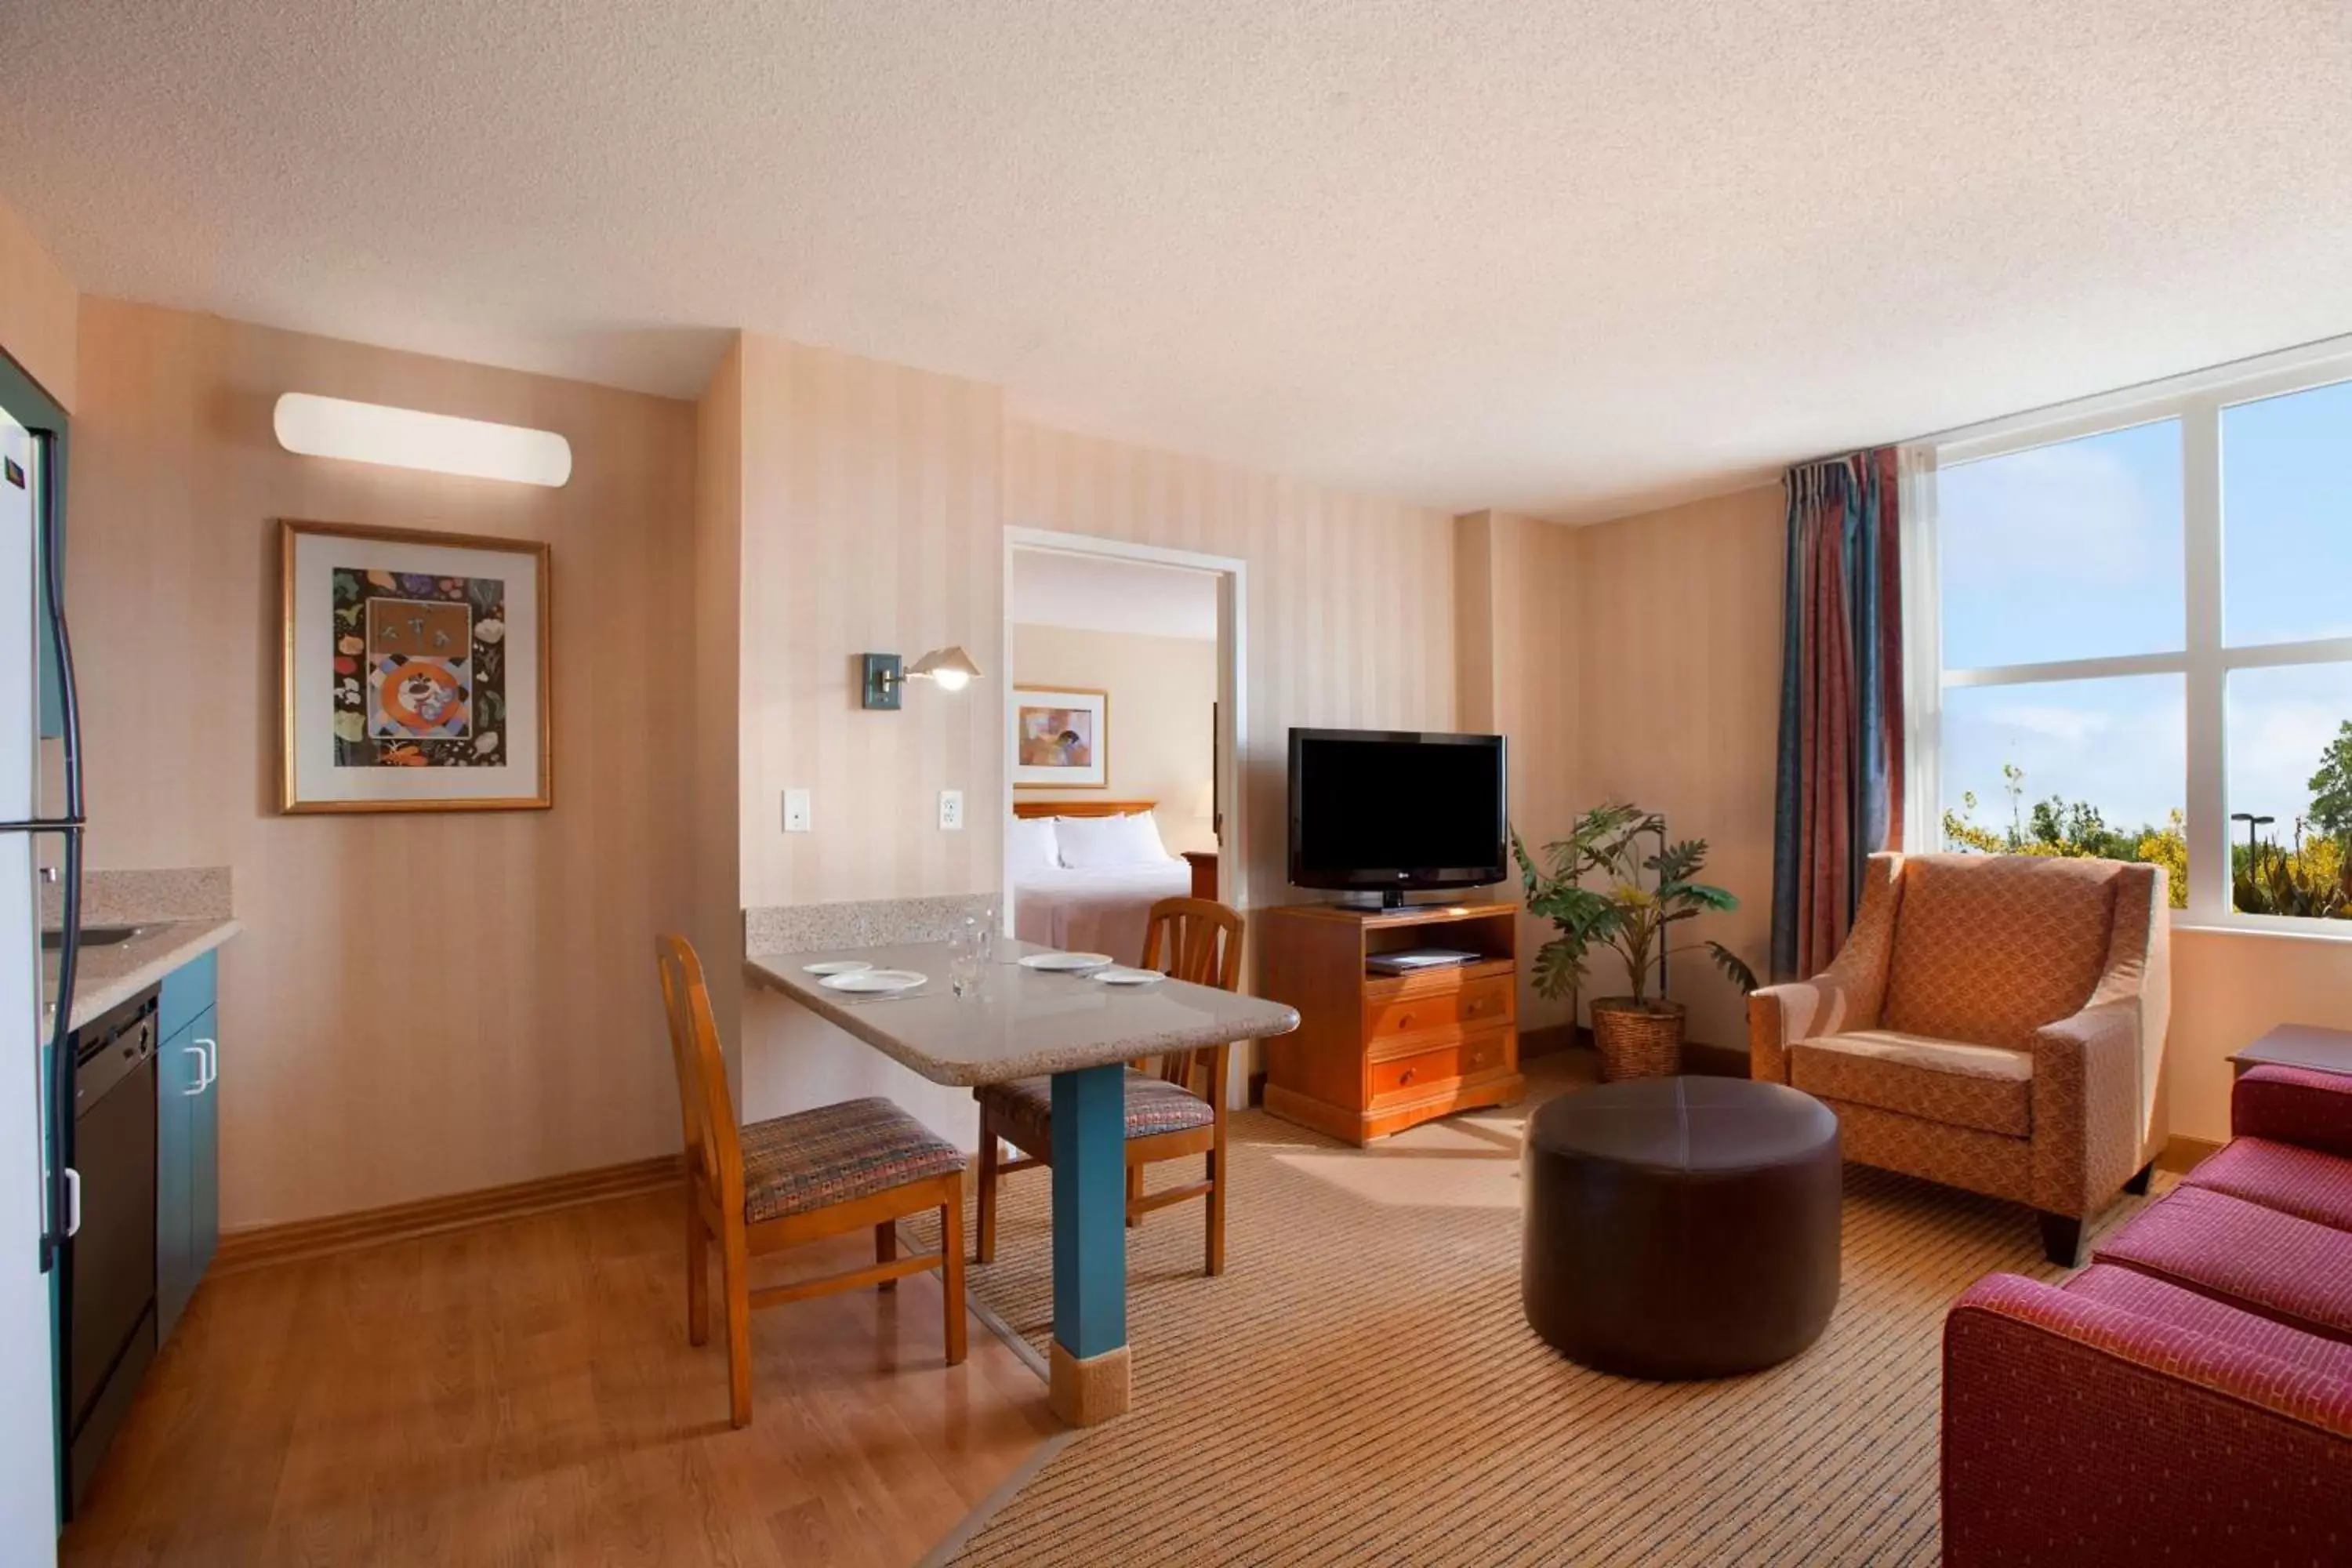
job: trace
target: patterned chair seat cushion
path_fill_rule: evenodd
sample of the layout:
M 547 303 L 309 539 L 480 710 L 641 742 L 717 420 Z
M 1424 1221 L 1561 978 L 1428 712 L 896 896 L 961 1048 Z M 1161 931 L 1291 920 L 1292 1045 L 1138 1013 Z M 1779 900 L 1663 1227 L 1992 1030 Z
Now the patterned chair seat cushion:
M 1160 1079 L 1129 1069 L 1126 1076 L 1126 1138 L 1131 1140 L 1208 1126 L 1214 1121 L 1214 1110 L 1206 1100 Z M 979 1091 L 982 1103 L 1008 1116 L 1041 1127 L 1049 1125 L 1051 1107 L 1050 1078 L 1034 1077 L 987 1087 Z
M 859 1199 L 899 1186 L 963 1170 L 965 1156 L 885 1098 L 864 1099 L 775 1118 L 743 1127 L 740 1135 L 744 1171 L 746 1220 L 755 1224 Z
M 1889 1030 L 1868 1030 L 1823 1037 L 1798 1043 L 1790 1051 L 1790 1080 L 1794 1087 L 1823 1099 L 1869 1106 L 1933 1121 L 2020 1138 L 2030 1137 L 2032 1059 L 2028 1052 Z

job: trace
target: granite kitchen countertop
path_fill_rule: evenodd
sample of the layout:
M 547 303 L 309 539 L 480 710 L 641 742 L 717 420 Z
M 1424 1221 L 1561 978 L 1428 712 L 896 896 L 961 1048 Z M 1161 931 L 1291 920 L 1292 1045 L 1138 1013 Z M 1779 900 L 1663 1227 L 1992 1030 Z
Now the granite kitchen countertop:
M 234 918 L 161 921 L 141 923 L 139 934 L 126 942 L 108 946 L 83 946 L 79 952 L 69 1028 L 78 1028 L 204 953 L 221 945 L 243 929 Z M 53 1020 L 58 953 L 44 950 L 42 971 L 45 1025 Z
M 80 922 L 83 929 L 135 925 L 139 934 L 117 945 L 80 946 L 69 1028 L 78 1028 L 193 960 L 226 942 L 243 928 L 233 917 L 232 875 L 226 867 L 149 870 L 90 870 L 82 879 Z M 42 952 L 43 1018 L 45 1028 L 53 1021 L 58 954 L 46 948 Z M 55 931 L 62 922 L 62 890 L 51 884 L 42 887 L 43 928 Z

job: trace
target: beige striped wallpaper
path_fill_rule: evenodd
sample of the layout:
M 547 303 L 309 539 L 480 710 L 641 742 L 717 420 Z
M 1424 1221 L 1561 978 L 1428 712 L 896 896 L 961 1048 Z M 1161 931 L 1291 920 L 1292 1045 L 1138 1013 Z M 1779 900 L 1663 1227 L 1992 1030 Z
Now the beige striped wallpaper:
M 1268 904 L 1300 899 L 1285 877 L 1286 731 L 1292 726 L 1447 729 L 1454 722 L 1453 521 L 1441 511 L 1336 490 L 1205 459 L 1118 443 L 1013 419 L 1004 433 L 1004 522 L 1239 558 L 1248 563 L 1246 679 L 1248 728 L 1242 752 L 1253 901 Z
M 744 907 L 1000 889 L 1003 801 L 1003 528 L 1009 523 L 1238 557 L 1250 566 L 1244 792 L 1257 900 L 1283 898 L 1285 740 L 1290 724 L 1446 728 L 1454 717 L 1452 521 L 1444 514 L 1007 419 L 998 388 L 747 334 L 740 343 L 740 454 L 728 454 L 707 430 L 704 462 L 740 475 L 740 895 Z M 927 1084 L 771 997 L 751 994 L 741 1005 L 743 1113 L 760 1117 L 857 1094 L 888 1092 L 950 1136 L 971 1139 L 970 1098 Z M 868 712 L 857 707 L 855 657 L 866 648 L 913 656 L 950 642 L 971 650 L 988 678 L 960 695 L 916 685 L 899 712 Z M 782 832 L 782 791 L 810 787 L 814 832 Z M 937 828 L 937 792 L 963 791 L 967 828 Z M 723 422 L 733 388 L 724 366 L 702 417 Z M 709 536 L 699 543 L 705 584 L 719 578 Z
M 691 797 L 693 801 L 690 937 L 704 961 L 710 998 L 724 1052 L 740 1089 L 742 974 L 732 960 L 741 945 L 741 836 L 737 817 L 740 790 L 742 628 L 743 343 L 738 337 L 717 367 L 698 411 L 693 540 L 692 712 Z
M 1457 521 L 1457 658 L 1464 694 L 1463 727 L 1496 731 L 1508 736 L 1510 795 L 1514 826 L 1533 849 L 1567 834 L 1579 804 L 1578 710 L 1583 663 L 1577 532 L 1537 519 L 1504 512 L 1478 512 Z M 1522 921 L 1521 1027 L 1540 1028 L 1569 1021 L 1571 1001 L 1540 999 L 1532 983 L 1534 954 L 1552 935 L 1549 921 L 1528 916 Z M 1510 883 L 1497 896 L 1521 897 L 1519 887 Z
M 221 952 L 221 1220 L 230 1227 L 314 1217 L 647 1157 L 677 1146 L 680 1127 L 651 959 L 653 935 L 688 919 L 692 717 L 678 690 L 691 637 L 695 407 L 690 404 L 89 297 L 82 301 L 68 576 L 88 760 L 90 862 L 97 868 L 230 865 L 244 933 Z M 284 817 L 277 805 L 278 518 L 289 517 L 542 540 L 552 544 L 553 810 Z M 551 489 L 289 455 L 272 437 L 270 408 L 289 389 L 556 430 L 572 441 L 575 468 L 567 486 Z
M 742 339 L 740 898 L 745 907 L 989 890 L 999 879 L 1000 779 L 996 660 L 1001 634 L 1001 394 L 995 387 L 747 333 Z M 855 665 L 861 651 L 898 652 L 909 662 L 929 648 L 953 644 L 967 647 L 992 679 L 960 694 L 917 683 L 898 712 L 861 710 Z M 813 790 L 813 833 L 786 835 L 781 828 L 784 789 Z M 937 826 L 937 793 L 962 789 L 970 828 L 945 833 Z
M 1777 747 L 1783 529 L 1780 489 L 1775 485 L 1575 531 L 1578 620 L 1583 674 L 1577 717 L 1579 805 L 1622 797 L 1665 815 L 1672 837 L 1708 839 L 1707 878 L 1743 900 L 1735 915 L 1707 917 L 1679 928 L 1687 940 L 1721 940 L 1763 973 L 1769 953 L 1775 758 Z M 1704 955 L 1672 964 L 1673 994 L 1690 1006 L 1689 1037 L 1713 1045 L 1745 1047 L 1745 1000 Z
M 729 395 L 740 406 L 739 600 L 717 608 L 740 612 L 736 837 L 741 908 L 992 890 L 1001 876 L 1001 787 L 996 658 L 1001 628 L 1001 395 L 995 387 L 747 333 L 734 350 L 735 379 L 704 402 L 704 421 L 724 423 Z M 751 1120 L 867 1094 L 887 1093 L 945 1133 L 973 1141 L 970 1095 L 931 1085 L 773 995 L 754 992 L 741 1000 L 740 1112 Z M 959 694 L 916 683 L 897 712 L 860 708 L 856 662 L 861 651 L 897 652 L 907 660 L 950 643 L 969 648 L 991 679 Z M 812 832 L 782 831 L 783 792 L 810 789 Z M 968 827 L 950 833 L 937 826 L 940 790 L 962 790 Z M 705 580 L 723 581 L 724 564 L 706 562 Z M 725 954 L 740 955 L 740 927 Z

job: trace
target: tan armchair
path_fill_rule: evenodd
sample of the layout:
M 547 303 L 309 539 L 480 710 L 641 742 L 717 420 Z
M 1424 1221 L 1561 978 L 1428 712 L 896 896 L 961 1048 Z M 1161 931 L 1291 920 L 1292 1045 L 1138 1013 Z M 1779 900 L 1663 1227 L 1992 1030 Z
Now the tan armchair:
M 2160 1075 L 2168 1014 L 2168 887 L 2163 868 L 2110 861 L 2011 856 L 1878 854 L 1870 858 L 1855 926 L 1829 970 L 1810 981 L 1758 990 L 1749 1003 L 1751 1075 L 1812 1093 L 1837 1112 L 1846 1158 L 2032 1206 L 2040 1211 L 2046 1253 L 2054 1263 L 2074 1263 L 2083 1225 L 2123 1190 L 2142 1192 L 2168 1133 Z

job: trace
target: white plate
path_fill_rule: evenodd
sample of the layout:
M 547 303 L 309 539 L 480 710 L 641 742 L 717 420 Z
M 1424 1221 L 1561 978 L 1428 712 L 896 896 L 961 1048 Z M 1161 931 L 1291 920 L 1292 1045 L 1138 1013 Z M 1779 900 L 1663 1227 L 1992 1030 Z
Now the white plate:
M 854 994 L 886 994 L 909 990 L 927 983 L 928 976 L 913 971 L 865 968 L 824 977 L 819 983 L 824 988 Z
M 1022 966 L 1041 970 L 1063 972 L 1081 972 L 1097 970 L 1113 965 L 1115 961 L 1110 955 L 1092 952 L 1044 952 L 1024 955 L 1017 961 Z
M 867 961 L 835 960 L 811 963 L 803 966 L 804 973 L 823 976 L 858 973 L 870 970 L 873 966 Z
M 1102 984 L 1120 985 L 1143 985 L 1158 982 L 1166 977 L 1161 973 L 1151 970 L 1114 965 L 1097 970 L 1088 977 Z

